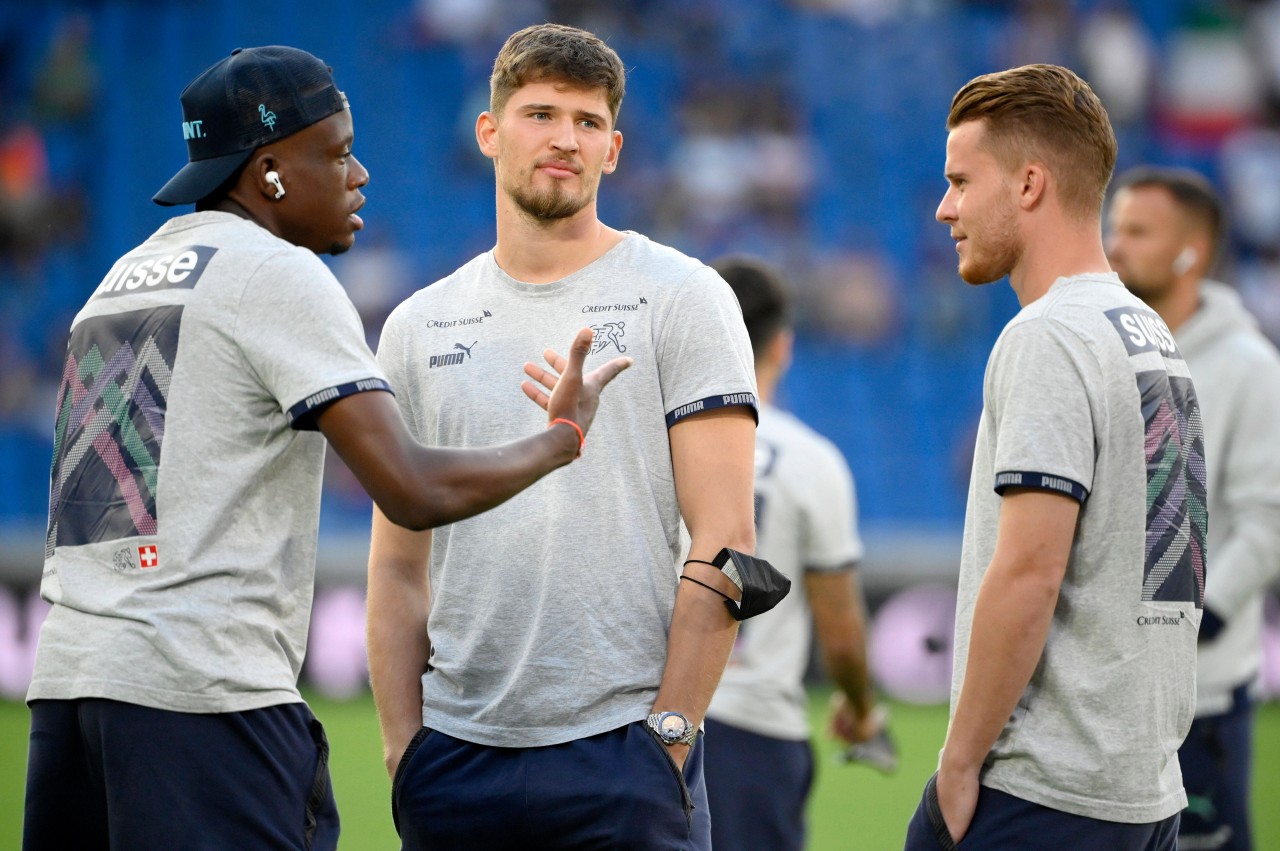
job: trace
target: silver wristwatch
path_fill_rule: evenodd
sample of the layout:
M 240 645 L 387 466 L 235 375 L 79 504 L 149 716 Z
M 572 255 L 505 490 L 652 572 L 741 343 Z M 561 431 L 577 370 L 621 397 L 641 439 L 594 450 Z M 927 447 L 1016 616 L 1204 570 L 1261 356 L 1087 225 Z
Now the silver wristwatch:
M 691 746 L 696 743 L 698 730 L 682 713 L 671 711 L 649 714 L 646 720 L 647 725 L 665 745 L 683 744 Z

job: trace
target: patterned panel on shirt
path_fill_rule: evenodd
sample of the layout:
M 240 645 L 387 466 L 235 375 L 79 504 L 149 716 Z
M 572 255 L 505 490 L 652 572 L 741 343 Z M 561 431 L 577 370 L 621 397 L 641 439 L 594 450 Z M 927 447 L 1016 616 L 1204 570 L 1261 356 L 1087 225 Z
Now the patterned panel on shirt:
M 169 392 L 183 309 L 176 305 L 87 318 L 74 327 L 69 343 L 59 394 L 51 478 L 47 557 L 55 548 L 157 533 L 156 490 Z
M 1168 327 L 1154 311 L 1133 305 L 1105 311 L 1133 362 L 1143 364 L 1134 368 L 1145 428 L 1146 496 L 1147 521 L 1142 601 L 1194 602 L 1198 609 L 1203 606 L 1207 527 L 1205 449 L 1201 415 L 1192 380 L 1170 372 L 1185 372 L 1185 362 Z M 1166 368 L 1149 369 L 1151 354 L 1159 355 Z
M 1194 388 L 1190 379 L 1171 376 L 1162 370 L 1138 372 L 1137 379 L 1145 425 L 1147 535 L 1142 600 L 1194 601 L 1199 608 L 1203 603 L 1207 511 L 1205 453 L 1203 427 Z

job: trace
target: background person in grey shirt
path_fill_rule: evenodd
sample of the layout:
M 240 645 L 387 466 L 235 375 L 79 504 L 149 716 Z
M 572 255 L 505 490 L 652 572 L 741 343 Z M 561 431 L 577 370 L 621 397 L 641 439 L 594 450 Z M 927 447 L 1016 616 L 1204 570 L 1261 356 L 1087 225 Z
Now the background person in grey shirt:
M 936 213 L 956 241 L 960 277 L 979 285 L 1007 276 L 1022 308 L 999 336 L 988 364 L 966 515 L 958 596 L 951 718 L 938 769 L 908 827 L 906 848 L 1042 848 L 1173 849 L 1184 796 L 1176 751 L 1190 723 L 1194 692 L 1195 641 L 1203 595 L 1206 526 L 1203 431 L 1188 371 L 1163 321 L 1126 290 L 1107 264 L 1101 236 L 1101 208 L 1117 152 L 1107 113 L 1088 85 L 1065 67 L 1032 65 L 974 78 L 955 95 L 947 122 L 946 192 Z
M 1181 817 L 1179 848 L 1243 851 L 1252 847 L 1249 811 L 1256 682 L 1261 664 L 1261 636 L 1265 591 L 1280 573 L 1280 454 L 1275 449 L 1280 432 L 1280 356 L 1230 286 L 1205 277 L 1216 261 L 1223 227 L 1222 205 L 1210 182 L 1198 173 L 1183 169 L 1139 167 L 1117 177 L 1109 211 L 1108 254 L 1124 284 L 1165 319 L 1194 377 L 1205 420 L 1211 564 L 1206 580 L 1204 612 L 1197 647 L 1197 714 L 1179 755 L 1189 802 Z

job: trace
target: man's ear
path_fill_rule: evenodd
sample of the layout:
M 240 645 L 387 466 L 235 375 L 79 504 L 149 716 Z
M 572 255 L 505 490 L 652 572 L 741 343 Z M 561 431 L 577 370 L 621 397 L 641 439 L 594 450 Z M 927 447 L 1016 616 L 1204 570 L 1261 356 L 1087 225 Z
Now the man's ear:
M 477 119 L 475 132 L 478 146 L 482 154 L 488 158 L 492 159 L 496 158 L 498 151 L 498 125 L 497 118 L 489 110 L 480 114 Z
M 623 136 L 621 132 L 614 130 L 612 134 L 610 149 L 603 163 L 603 173 L 610 174 L 616 169 L 620 153 L 623 143 Z
M 1214 268 L 1215 256 L 1213 239 L 1207 230 L 1199 230 L 1191 235 L 1188 240 L 1188 244 L 1196 253 L 1196 261 L 1201 264 L 1199 268 L 1202 277 L 1212 272 Z
M 1043 164 L 1032 161 L 1023 165 L 1018 175 L 1019 182 L 1018 201 L 1020 208 L 1027 211 L 1035 209 L 1045 199 L 1049 175 Z
M 268 179 L 269 174 L 279 175 L 283 173 L 283 168 L 280 159 L 271 151 L 267 149 L 261 149 L 252 155 L 249 161 L 245 166 L 240 185 L 252 192 L 254 196 L 260 195 L 270 200 L 275 200 L 278 190 L 274 181 Z

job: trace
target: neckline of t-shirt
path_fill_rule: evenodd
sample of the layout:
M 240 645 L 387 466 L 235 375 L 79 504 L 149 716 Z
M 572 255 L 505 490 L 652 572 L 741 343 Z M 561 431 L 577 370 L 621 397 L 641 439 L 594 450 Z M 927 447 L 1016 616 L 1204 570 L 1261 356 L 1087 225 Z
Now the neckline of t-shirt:
M 223 210 L 203 210 L 188 213 L 174 217 L 166 221 L 160 229 L 160 233 L 173 233 L 217 222 L 235 223 L 242 222 L 261 228 L 261 226 L 249 219 Z
M 486 256 L 486 261 L 495 278 L 505 287 L 522 294 L 549 295 L 560 292 L 571 287 L 582 278 L 599 270 L 603 264 L 614 262 L 614 258 L 620 256 L 624 247 L 640 236 L 636 231 L 623 230 L 623 239 L 587 265 L 556 281 L 540 284 L 534 284 L 518 280 L 501 268 L 495 257 L 495 249 L 490 249 Z
M 1117 273 L 1112 272 L 1089 272 L 1066 276 L 1059 276 L 1050 287 L 1050 291 L 1074 282 L 1089 281 L 1120 286 L 1124 286 Z

